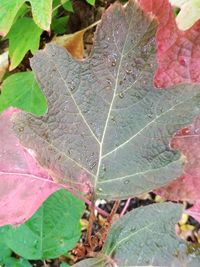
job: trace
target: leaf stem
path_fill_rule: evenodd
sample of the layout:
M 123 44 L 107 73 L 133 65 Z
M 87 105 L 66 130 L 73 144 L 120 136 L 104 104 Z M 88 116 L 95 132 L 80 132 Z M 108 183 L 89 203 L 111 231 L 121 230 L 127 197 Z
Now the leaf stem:
M 108 221 L 111 222 L 112 222 L 113 217 L 117 211 L 118 208 L 120 204 L 120 201 L 119 200 L 115 201 L 115 202 L 111 212 L 108 217 Z
M 95 208 L 98 212 L 100 214 L 104 217 L 108 217 L 111 215 L 97 206 L 94 205 L 93 202 L 88 199 L 79 193 L 70 188 L 68 188 L 68 187 L 64 185 L 60 185 L 63 187 L 68 191 L 74 195 L 78 198 L 85 202 L 87 205 L 91 207 L 94 206 L 94 210 Z
M 128 198 L 123 209 L 120 214 L 120 217 L 122 217 L 126 212 L 130 203 L 131 199 L 132 198 Z

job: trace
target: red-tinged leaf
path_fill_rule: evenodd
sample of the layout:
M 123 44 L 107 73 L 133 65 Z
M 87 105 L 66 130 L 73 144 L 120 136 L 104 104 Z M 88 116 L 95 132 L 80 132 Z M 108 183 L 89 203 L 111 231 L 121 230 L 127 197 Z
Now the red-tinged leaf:
M 193 27 L 186 31 L 182 31 L 178 29 L 171 7 L 168 0 L 156 1 L 158 0 L 140 0 L 140 4 L 144 11 L 153 13 L 151 14 L 156 17 L 158 22 L 158 26 L 156 38 L 157 48 L 157 61 L 158 65 L 157 70 L 154 77 L 154 85 L 157 87 L 167 87 L 175 84 L 182 83 L 200 83 L 200 21 L 194 24 Z
M 200 200 L 199 200 L 193 205 L 194 206 L 186 211 L 187 213 L 188 214 L 194 218 L 200 223 Z
M 0 130 L 1 134 L 0 143 L 0 226 L 8 224 L 19 224 L 30 218 L 48 196 L 58 189 L 58 186 L 52 182 L 46 170 L 39 166 L 31 155 L 19 142 L 12 129 L 11 115 L 18 111 L 13 109 L 9 109 L 2 114 L 0 118 Z
M 200 117 L 197 117 L 193 124 L 186 128 L 184 128 L 177 132 L 172 140 L 171 145 L 175 149 L 180 150 L 186 158 L 186 166 L 185 164 L 183 175 L 179 177 L 179 178 L 172 182 L 167 186 L 163 188 L 156 190 L 157 193 L 167 199 L 178 201 L 179 200 L 188 201 L 193 203 L 197 200 L 200 200 L 200 189 L 199 191 L 200 185 Z

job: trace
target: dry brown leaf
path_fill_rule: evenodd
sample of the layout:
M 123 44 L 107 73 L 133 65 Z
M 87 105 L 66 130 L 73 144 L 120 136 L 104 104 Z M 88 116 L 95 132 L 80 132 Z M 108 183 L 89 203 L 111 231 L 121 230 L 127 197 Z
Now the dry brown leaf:
M 83 37 L 86 31 L 97 25 L 99 21 L 98 21 L 93 24 L 87 27 L 86 28 L 72 34 L 67 34 L 60 36 L 56 36 L 52 39 L 52 43 L 65 47 L 71 55 L 75 58 L 79 59 L 83 59 L 84 57 L 84 44 Z

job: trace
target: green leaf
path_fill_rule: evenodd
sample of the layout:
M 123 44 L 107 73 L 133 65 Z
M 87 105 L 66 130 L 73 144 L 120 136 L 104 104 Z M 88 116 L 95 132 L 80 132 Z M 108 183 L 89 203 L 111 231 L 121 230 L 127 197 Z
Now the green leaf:
M 70 265 L 64 262 L 63 261 L 60 265 L 60 267 L 70 267 Z
M 21 62 L 26 54 L 29 50 L 34 54 L 37 50 L 39 48 L 40 38 L 42 31 L 34 22 L 31 18 L 25 17 L 17 20 L 17 21 L 13 26 L 10 31 L 7 37 L 9 40 L 9 54 L 11 61 L 10 70 L 12 70 L 18 66 Z
M 154 204 L 136 209 L 128 213 L 113 225 L 110 230 L 106 241 L 103 248 L 102 253 L 111 257 L 121 266 L 130 265 L 156 265 L 159 261 L 159 266 L 168 265 L 170 257 L 175 254 L 179 247 L 182 243 L 181 239 L 176 236 L 175 231 L 175 225 L 181 217 L 183 206 L 172 203 L 162 203 L 160 204 Z
M 22 258 L 18 259 L 10 257 L 11 258 L 7 258 L 4 263 L 4 267 L 32 267 L 32 266 L 28 261 L 28 260 Z
M 4 263 L 7 258 L 10 258 L 12 253 L 11 249 L 7 246 L 4 240 L 2 233 L 0 233 L 0 265 L 4 264 Z
M 9 31 L 12 25 L 18 11 L 26 0 L 5 0 L 1 1 L 0 2 L 0 34 L 2 35 L 6 35 Z M 52 13 L 52 0 L 40 0 L 42 1 L 34 0 L 29 0 L 30 4 L 31 4 L 32 10 L 33 18 L 36 24 L 41 28 L 45 30 L 50 30 L 51 17 Z
M 9 226 L 5 226 L 0 228 L 0 265 L 6 267 L 31 267 L 31 265 L 27 260 L 23 259 L 18 259 L 11 257 L 12 253 L 12 251 L 7 245 L 4 239 L 4 233 L 7 231 L 8 227 Z
M 189 124 L 195 116 L 200 113 L 200 85 L 178 85 L 170 89 L 155 90 L 153 86 L 153 77 L 156 66 L 155 45 L 154 39 L 156 27 L 156 23 L 152 21 L 131 1 L 126 7 L 116 4 L 109 8 L 98 27 L 95 36 L 93 55 L 86 60 L 78 61 L 74 59 L 62 48 L 52 45 L 47 45 L 44 50 L 37 53 L 31 61 L 32 68 L 47 98 L 48 106 L 48 111 L 45 116 L 37 119 L 30 114 L 21 113 L 15 116 L 15 130 L 22 144 L 34 150 L 40 163 L 51 171 L 53 177 L 59 177 L 61 181 L 81 190 L 80 181 L 89 187 L 93 191 L 96 198 L 111 199 L 125 199 L 161 187 L 182 174 L 184 159 L 179 152 L 172 150 L 169 144 L 174 133 L 179 129 Z
M 17 20 L 25 16 L 28 11 L 30 11 L 30 9 L 28 5 L 27 4 L 23 4 L 19 10 L 18 11 L 13 22 L 13 24 L 16 23 Z
M 55 258 L 72 249 L 80 237 L 81 231 L 80 219 L 84 210 L 84 203 L 65 190 L 60 190 L 48 198 L 34 215 L 30 219 L 20 226 L 14 229 L 10 227 L 9 228 L 5 235 L 5 239 L 8 246 L 19 255 L 27 259 L 44 259 Z
M 182 211 L 182 206 L 172 203 L 160 203 L 138 208 L 128 213 L 112 225 L 102 250 L 99 258 L 91 259 L 91 266 L 89 260 L 87 266 L 87 260 L 74 265 L 74 267 L 95 266 L 101 267 L 108 266 L 108 267 L 115 266 L 168 266 L 173 257 L 184 245 L 180 238 L 177 237 L 175 233 L 175 225 L 180 218 Z M 104 262 L 103 259 L 103 254 L 104 256 Z
M 73 8 L 72 1 L 70 0 L 65 1 L 67 0 L 61 0 L 63 8 L 69 12 L 73 12 L 74 11 Z
M 66 16 L 62 17 L 53 19 L 51 26 L 51 27 L 55 33 L 60 34 L 64 34 L 66 32 L 68 20 L 69 20 L 69 16 Z
M 95 4 L 95 0 L 86 0 L 90 5 L 94 5 Z
M 17 108 L 27 111 L 39 116 L 44 114 L 47 108 L 46 100 L 34 77 L 32 72 L 22 72 L 11 75 L 3 81 L 0 97 L 0 112 L 4 111 L 6 109 L 11 106 Z

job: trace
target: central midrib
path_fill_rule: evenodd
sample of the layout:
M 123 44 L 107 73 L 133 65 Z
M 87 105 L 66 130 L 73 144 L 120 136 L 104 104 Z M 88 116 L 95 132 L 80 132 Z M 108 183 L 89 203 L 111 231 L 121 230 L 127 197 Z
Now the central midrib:
M 129 23 L 129 25 L 125 40 L 123 46 L 122 50 L 119 64 L 117 72 L 116 80 L 115 85 L 113 92 L 113 97 L 111 101 L 110 107 L 108 113 L 102 136 L 101 142 L 100 142 L 99 159 L 97 171 L 94 183 L 94 188 L 96 188 L 98 180 L 102 158 L 102 150 L 105 136 L 107 128 L 108 123 L 110 118 L 110 116 L 114 102 L 116 96 L 116 92 L 118 87 L 119 76 L 122 62 L 124 51 L 126 44 L 130 29 L 130 27 L 132 23 L 132 18 Z M 133 19 L 133 16 L 132 17 Z

